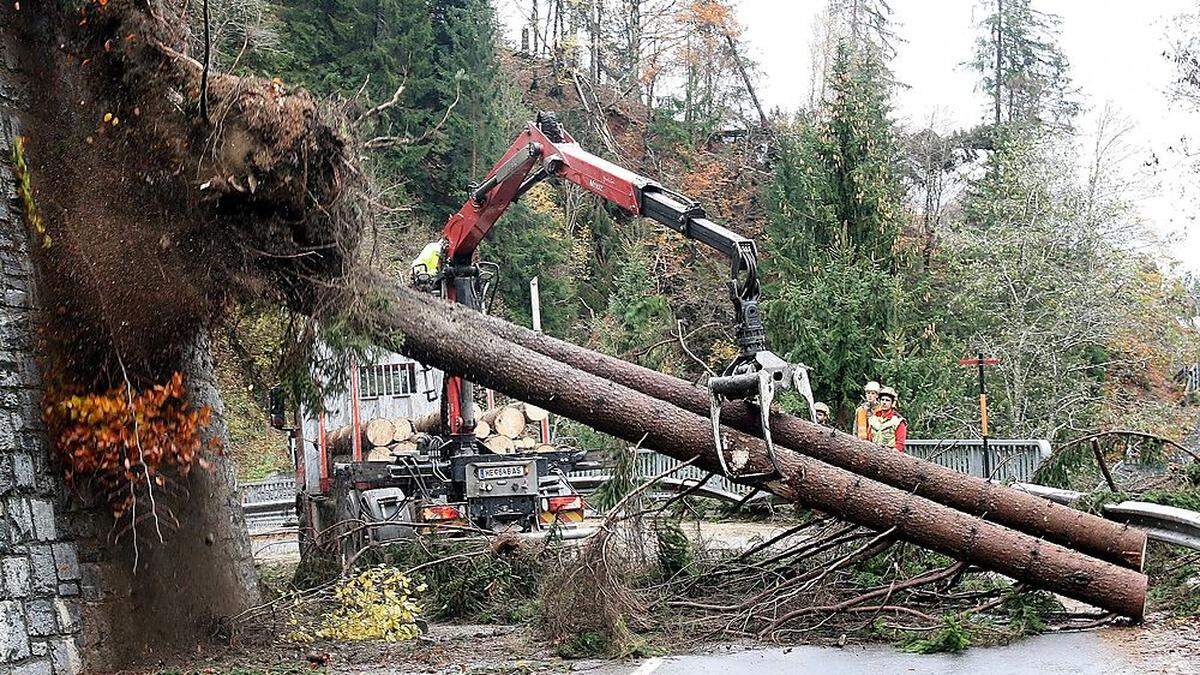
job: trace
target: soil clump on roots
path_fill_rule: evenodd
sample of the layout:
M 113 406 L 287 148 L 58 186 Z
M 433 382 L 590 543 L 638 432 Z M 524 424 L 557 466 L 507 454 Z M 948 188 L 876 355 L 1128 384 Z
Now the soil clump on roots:
M 358 242 L 361 222 L 352 194 L 358 175 L 336 121 L 306 93 L 266 79 L 204 73 L 204 65 L 188 55 L 186 3 L 181 0 L 112 0 L 67 8 L 48 2 L 21 13 L 33 80 L 44 83 L 32 88 L 31 113 L 23 131 L 34 199 L 44 217 L 49 245 L 39 248 L 41 302 L 49 315 L 44 335 L 64 376 L 87 387 L 115 385 L 114 373 L 159 381 L 175 369 L 194 335 L 238 297 L 266 298 L 311 312 L 323 286 L 343 276 Z

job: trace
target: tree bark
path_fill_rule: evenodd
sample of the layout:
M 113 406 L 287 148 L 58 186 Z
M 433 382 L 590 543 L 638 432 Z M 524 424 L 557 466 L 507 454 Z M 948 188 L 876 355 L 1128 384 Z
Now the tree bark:
M 697 465 L 715 472 L 719 466 L 708 420 L 669 403 L 567 365 L 523 347 L 497 339 L 484 329 L 481 315 L 402 288 L 385 303 L 373 303 L 356 319 L 360 332 L 392 345 L 396 334 L 404 335 L 401 351 L 423 363 L 452 372 L 652 450 L 685 460 L 697 457 Z M 1010 577 L 1139 620 L 1144 612 L 1147 576 L 1113 565 L 967 514 L 780 447 L 777 454 L 781 477 L 762 486 L 779 496 L 834 514 L 840 518 L 879 530 L 895 527 L 898 535 L 908 541 Z M 747 456 L 746 470 L 765 470 L 769 465 L 763 441 L 730 429 L 725 435 L 728 452 Z M 380 282 L 368 286 L 381 289 L 391 285 Z
M 770 420 L 774 442 L 822 461 L 959 510 L 1072 548 L 1098 558 L 1141 571 L 1148 537 L 1144 531 L 1071 508 L 902 453 L 881 451 L 873 444 L 790 415 L 773 413 Z M 573 345 L 489 316 L 477 324 L 496 336 L 573 367 L 617 383 L 698 414 L 708 416 L 709 400 L 706 391 L 680 379 Z M 758 411 L 746 402 L 728 402 L 722 409 L 722 423 L 755 435 L 761 435 Z M 455 321 L 468 311 L 460 306 L 451 309 Z

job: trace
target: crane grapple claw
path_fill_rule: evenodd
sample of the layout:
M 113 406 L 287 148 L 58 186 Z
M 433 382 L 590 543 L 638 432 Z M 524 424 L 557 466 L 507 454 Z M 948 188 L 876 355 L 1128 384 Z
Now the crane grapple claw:
M 806 365 L 801 364 L 789 364 L 773 352 L 762 350 L 750 356 L 741 357 L 728 367 L 722 375 L 711 377 L 708 382 L 710 397 L 710 415 L 717 458 L 723 473 L 731 478 L 750 481 L 763 481 L 777 478 L 781 475 L 776 456 L 770 428 L 770 406 L 778 392 L 794 387 L 807 401 L 811 412 L 813 405 Z M 738 451 L 727 453 L 720 427 L 720 416 L 723 403 L 730 400 L 746 400 L 759 407 L 762 435 L 766 445 L 771 468 L 765 471 L 753 472 L 744 471 L 749 458 Z

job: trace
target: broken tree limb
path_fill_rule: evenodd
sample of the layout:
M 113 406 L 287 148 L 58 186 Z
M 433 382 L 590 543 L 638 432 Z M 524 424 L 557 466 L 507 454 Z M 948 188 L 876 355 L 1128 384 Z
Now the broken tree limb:
M 456 310 L 448 303 L 400 287 L 383 302 L 371 302 L 354 320 L 360 332 L 392 345 L 397 334 L 404 336 L 401 352 L 426 364 L 453 373 L 655 451 L 684 460 L 699 455 L 698 465 L 710 471 L 720 470 L 708 419 L 672 404 L 564 364 L 532 350 L 492 337 L 478 313 Z M 894 527 L 899 538 L 1001 574 L 1138 620 L 1144 615 L 1147 576 L 976 517 L 783 448 L 776 454 L 781 477 L 763 485 L 775 494 L 879 531 Z M 745 453 L 747 471 L 762 471 L 771 465 L 763 441 L 730 429 L 725 443 L 731 455 Z M 379 280 L 371 288 L 395 288 L 390 282 Z
M 1071 508 L 902 453 L 880 452 L 878 447 L 847 434 L 836 432 L 790 415 L 773 413 L 770 420 L 773 437 L 776 443 L 847 470 L 1020 531 L 1038 536 L 1108 561 L 1141 571 L 1148 539 L 1144 531 Z M 701 415 L 708 415 L 709 401 L 706 391 L 680 379 L 573 345 L 489 316 L 478 324 L 492 334 L 576 368 L 620 384 Z M 722 408 L 721 422 L 754 435 L 761 434 L 758 410 L 744 401 L 733 401 Z M 469 310 L 457 305 L 449 316 L 456 320 Z

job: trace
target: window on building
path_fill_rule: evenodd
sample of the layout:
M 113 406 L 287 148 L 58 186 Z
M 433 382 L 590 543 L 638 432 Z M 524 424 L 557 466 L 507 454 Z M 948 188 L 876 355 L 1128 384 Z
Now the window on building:
M 359 367 L 359 384 L 360 398 L 364 400 L 388 397 L 406 397 L 417 393 L 415 363 L 410 362 L 399 364 L 379 364 Z

